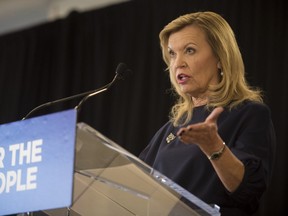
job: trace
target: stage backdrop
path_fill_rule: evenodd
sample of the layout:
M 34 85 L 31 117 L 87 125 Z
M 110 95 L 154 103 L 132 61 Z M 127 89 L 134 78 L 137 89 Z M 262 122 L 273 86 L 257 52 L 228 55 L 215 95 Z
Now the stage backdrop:
M 218 12 L 230 23 L 236 35 L 244 59 L 248 79 L 251 84 L 261 87 L 266 95 L 266 103 L 270 106 L 277 136 L 277 158 L 272 185 L 263 198 L 259 215 L 279 215 L 286 210 L 284 200 L 287 193 L 287 185 L 288 179 L 287 168 L 288 160 L 286 156 L 288 152 L 287 142 L 288 78 L 288 24 L 286 17 L 287 7 L 284 0 L 265 1 L 259 0 L 209 0 L 137 0 L 83 13 L 73 12 L 66 18 L 4 35 L 0 36 L 0 85 L 1 113 L 0 124 L 19 120 L 23 117 L 33 108 L 43 103 L 97 88 L 111 81 L 119 62 L 124 62 L 135 72 L 125 80 L 118 83 L 108 91 L 88 100 L 82 107 L 79 117 L 79 121 L 84 121 L 137 156 L 159 127 L 165 122 L 173 99 L 169 91 L 170 86 L 167 73 L 161 57 L 158 35 L 160 31 L 168 22 L 184 13 L 207 10 Z M 33 116 L 72 108 L 78 104 L 79 100 L 71 101 L 47 107 L 34 113 Z

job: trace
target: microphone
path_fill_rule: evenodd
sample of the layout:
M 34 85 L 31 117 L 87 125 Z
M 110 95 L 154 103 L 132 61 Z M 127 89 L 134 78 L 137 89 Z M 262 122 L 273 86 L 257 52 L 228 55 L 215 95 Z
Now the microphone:
M 82 105 L 85 101 L 91 97 L 92 97 L 100 93 L 109 89 L 116 81 L 121 79 L 123 80 L 126 75 L 131 72 L 124 63 L 119 63 L 116 69 L 116 73 L 112 81 L 106 85 L 99 89 L 91 93 L 90 93 L 83 98 L 78 104 L 75 108 L 79 113 L 79 111 Z
M 116 81 L 120 80 L 124 80 L 124 78 L 132 71 L 123 63 L 119 63 L 116 69 L 116 73 L 114 77 L 111 82 L 97 89 L 74 95 L 56 100 L 45 103 L 38 106 L 31 110 L 26 116 L 21 119 L 24 120 L 31 116 L 31 114 L 45 107 L 50 106 L 57 103 L 63 102 L 77 98 L 81 97 L 85 97 L 78 103 L 78 105 L 74 108 L 78 111 L 82 105 L 87 99 L 100 93 L 108 90 Z

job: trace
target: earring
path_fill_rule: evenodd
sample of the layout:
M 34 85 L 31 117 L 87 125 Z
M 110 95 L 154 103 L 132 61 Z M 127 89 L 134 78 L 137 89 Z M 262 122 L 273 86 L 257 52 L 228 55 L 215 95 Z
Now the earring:
M 218 71 L 221 77 L 223 77 L 224 73 L 221 68 L 218 68 Z

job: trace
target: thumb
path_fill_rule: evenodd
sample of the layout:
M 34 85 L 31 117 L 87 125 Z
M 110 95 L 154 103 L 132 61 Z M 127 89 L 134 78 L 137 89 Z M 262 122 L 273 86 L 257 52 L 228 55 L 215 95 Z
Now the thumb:
M 206 119 L 205 122 L 207 122 L 212 123 L 213 121 L 215 124 L 219 116 L 224 110 L 224 108 L 222 107 L 216 107 Z

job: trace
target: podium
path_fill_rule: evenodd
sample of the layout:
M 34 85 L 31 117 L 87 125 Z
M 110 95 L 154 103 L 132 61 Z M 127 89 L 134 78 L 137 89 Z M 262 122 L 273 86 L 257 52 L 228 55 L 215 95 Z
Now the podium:
M 132 215 L 147 216 L 177 216 L 220 215 L 218 206 L 207 204 L 175 183 L 165 176 L 152 168 L 120 146 L 96 130 L 84 123 L 78 123 L 76 132 L 75 163 L 74 172 L 73 199 L 71 207 L 41 211 L 41 215 L 58 216 L 64 216 L 68 215 L 73 216 L 128 216 Z

